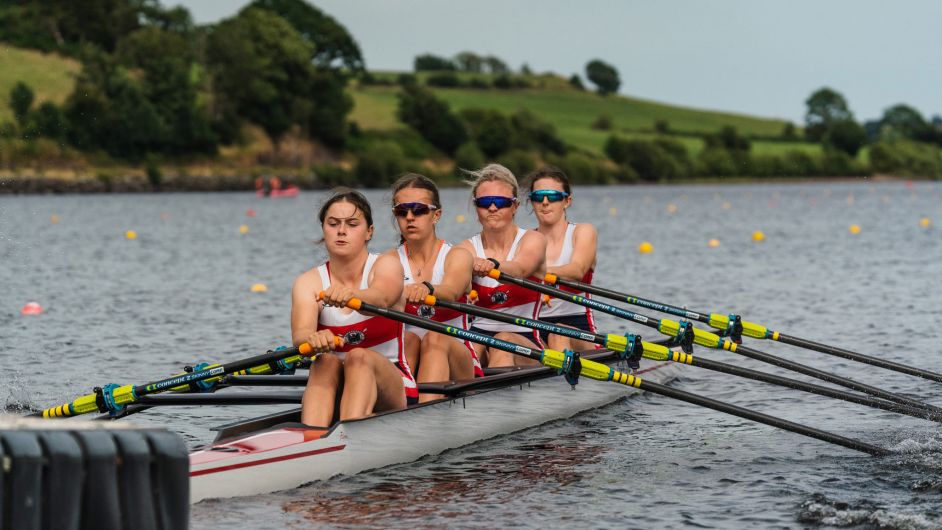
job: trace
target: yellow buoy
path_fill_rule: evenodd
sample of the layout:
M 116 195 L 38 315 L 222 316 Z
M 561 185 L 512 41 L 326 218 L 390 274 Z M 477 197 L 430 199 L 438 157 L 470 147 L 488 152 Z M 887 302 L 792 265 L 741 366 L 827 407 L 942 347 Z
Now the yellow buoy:
M 265 284 L 261 283 L 256 283 L 251 286 L 251 292 L 256 293 L 260 293 L 267 292 L 267 287 Z
M 612 206 L 609 210 L 609 215 L 614 217 L 615 216 L 617 215 L 617 208 L 613 207 Z
M 725 202 L 723 202 L 721 206 L 723 210 L 728 210 L 732 208 L 731 202 L 727 201 Z
M 715 248 L 720 246 L 720 241 L 717 239 L 710 239 L 708 242 L 708 246 L 711 248 Z
M 647 254 L 652 252 L 653 250 L 653 245 L 649 242 L 645 241 L 640 244 L 638 248 L 638 251 L 643 254 Z
M 672 214 L 676 212 L 678 208 L 675 204 L 671 203 L 667 205 L 667 212 L 668 214 Z
M 849 228 L 849 232 L 852 234 L 859 234 L 861 230 L 860 226 L 855 224 L 851 224 Z
M 465 216 L 461 214 L 457 214 L 455 219 L 457 223 L 464 223 L 465 221 Z
M 928 228 L 931 227 L 931 220 L 927 217 L 920 219 L 920 226 L 924 228 Z
M 758 231 L 753 232 L 752 237 L 753 241 L 756 242 L 760 242 L 764 241 L 765 237 L 764 233 L 761 231 L 756 230 Z
M 133 230 L 127 230 L 125 234 L 126 239 L 131 240 L 133 240 L 137 238 L 137 233 Z
M 240 234 L 247 234 L 249 231 L 249 227 L 246 225 L 244 224 L 240 226 L 239 229 Z
M 51 224 L 58 224 L 60 220 L 59 216 L 54 214 L 52 216 L 51 214 L 50 220 Z

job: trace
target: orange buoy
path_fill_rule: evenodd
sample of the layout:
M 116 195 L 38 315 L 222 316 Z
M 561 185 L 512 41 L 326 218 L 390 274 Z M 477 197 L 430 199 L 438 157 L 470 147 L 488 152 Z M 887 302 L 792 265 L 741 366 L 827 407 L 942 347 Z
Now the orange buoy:
M 137 239 L 137 235 L 136 231 L 132 230 L 128 230 L 125 234 L 126 239 L 131 240 Z
M 22 307 L 20 311 L 22 315 L 38 315 L 43 312 L 43 308 L 39 303 L 35 302 L 28 302 Z
M 931 220 L 927 217 L 925 217 L 920 220 L 920 226 L 924 228 L 930 228 L 932 223 L 931 224 Z
M 256 217 L 256 213 L 254 209 L 250 208 L 246 211 L 247 218 L 248 217 Z
M 711 248 L 715 248 L 720 246 L 720 241 L 717 239 L 710 239 L 708 242 L 708 246 Z
M 849 226 L 849 231 L 850 233 L 855 235 L 860 233 L 861 229 L 859 225 L 853 224 Z
M 52 214 L 50 218 L 51 225 L 52 224 L 57 224 L 60 222 L 60 218 L 58 215 L 54 214 Z
M 753 241 L 756 242 L 760 242 L 764 241 L 765 237 L 764 233 L 761 231 L 756 230 L 758 231 L 753 232 L 752 237 Z
M 653 250 L 653 245 L 649 242 L 645 241 L 640 244 L 638 248 L 638 251 L 643 254 L 647 254 L 652 252 Z
M 243 235 L 248 233 L 249 231 L 249 227 L 246 225 L 244 224 L 239 227 L 239 233 Z
M 265 284 L 261 283 L 256 283 L 251 286 L 251 292 L 256 293 L 260 293 L 267 292 L 267 287 Z

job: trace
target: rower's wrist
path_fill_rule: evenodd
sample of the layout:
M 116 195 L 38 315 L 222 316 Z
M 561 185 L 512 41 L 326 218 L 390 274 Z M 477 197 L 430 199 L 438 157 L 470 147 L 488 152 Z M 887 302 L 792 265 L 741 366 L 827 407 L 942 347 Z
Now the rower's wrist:
M 433 284 L 432 284 L 428 281 L 422 281 L 421 283 L 428 289 L 429 293 L 429 295 L 434 295 L 435 290 Z

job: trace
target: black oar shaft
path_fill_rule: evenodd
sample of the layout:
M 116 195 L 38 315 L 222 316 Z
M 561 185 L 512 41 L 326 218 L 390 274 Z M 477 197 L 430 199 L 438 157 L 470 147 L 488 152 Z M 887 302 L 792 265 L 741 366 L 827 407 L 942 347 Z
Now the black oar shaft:
M 764 338 L 807 349 L 902 373 L 919 377 L 938 382 L 942 382 L 942 374 L 921 368 L 911 366 L 821 343 L 788 335 L 778 332 L 769 331 Z M 642 298 L 629 294 L 607 289 L 577 281 L 569 280 L 553 276 L 556 284 L 627 303 L 709 324 L 711 320 L 709 313 L 694 311 L 671 305 Z
M 844 358 L 898 372 L 920 377 L 942 383 L 942 374 L 919 368 L 898 363 L 884 359 L 850 351 L 840 348 L 826 345 L 812 341 L 791 336 L 779 332 L 776 340 L 783 343 Z
M 859 395 L 828 387 L 775 375 L 738 366 L 720 362 L 698 356 L 692 357 L 690 365 L 733 375 L 764 382 L 828 397 L 866 406 L 928 420 L 942 422 L 942 415 L 914 407 Z
M 853 403 L 933 421 L 942 422 L 942 414 L 934 414 L 929 411 L 897 403 L 875 399 L 823 386 L 783 377 L 703 358 L 699 356 L 683 355 L 683 362 L 693 366 L 807 392 Z M 543 321 L 519 317 L 469 304 L 441 300 L 431 296 L 426 298 L 426 303 L 502 322 L 519 325 L 607 346 L 608 341 L 603 335 L 556 325 Z
M 735 348 L 734 352 L 744 356 L 806 375 L 877 397 L 921 409 L 931 411 L 937 414 L 942 414 L 942 409 L 916 400 L 847 378 L 779 357 L 775 356 L 741 345 Z
M 644 380 L 638 377 L 608 369 L 608 380 L 677 399 L 744 418 L 876 456 L 888 455 L 890 451 L 876 446 L 823 431 L 712 399 Z M 487 335 L 443 324 L 406 313 L 365 303 L 359 300 L 352 300 L 348 307 L 372 313 L 429 330 L 473 341 L 543 362 L 544 354 L 551 350 L 539 350 L 496 339 Z M 586 371 L 586 365 L 597 364 L 586 360 L 581 371 Z
M 810 437 L 876 456 L 884 456 L 890 454 L 889 450 L 860 441 L 852 439 L 778 418 L 762 413 L 687 392 L 682 390 L 651 382 L 643 381 L 640 388 L 652 392 L 708 408 Z
M 723 349 L 774 365 L 885 399 L 942 414 L 942 408 L 937 407 L 840 376 L 791 361 L 750 348 L 738 345 L 727 339 L 715 340 L 718 349 Z M 619 308 L 599 301 L 572 294 L 550 286 L 525 279 L 513 277 L 499 272 L 492 271 L 498 281 L 511 283 L 606 313 L 660 330 L 662 321 Z M 697 330 L 697 333 L 718 339 L 715 335 Z

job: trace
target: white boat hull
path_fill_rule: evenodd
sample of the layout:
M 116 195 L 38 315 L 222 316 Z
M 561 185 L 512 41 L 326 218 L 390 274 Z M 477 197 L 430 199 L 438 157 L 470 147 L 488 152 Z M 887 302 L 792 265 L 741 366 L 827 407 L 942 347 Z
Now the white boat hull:
M 332 430 L 314 429 L 295 424 L 219 442 L 191 453 L 191 503 L 206 499 L 255 495 L 293 488 L 314 481 L 414 461 L 422 457 L 564 418 L 608 404 L 639 391 L 633 387 L 584 379 L 573 389 L 560 377 L 551 377 L 520 385 L 474 393 L 470 395 L 358 420 L 338 423 Z M 664 383 L 674 378 L 680 368 L 674 364 L 642 360 L 641 368 L 635 373 L 652 382 Z

